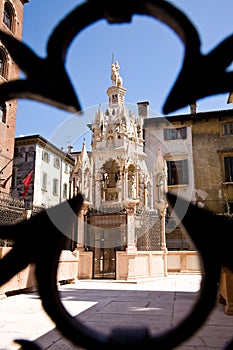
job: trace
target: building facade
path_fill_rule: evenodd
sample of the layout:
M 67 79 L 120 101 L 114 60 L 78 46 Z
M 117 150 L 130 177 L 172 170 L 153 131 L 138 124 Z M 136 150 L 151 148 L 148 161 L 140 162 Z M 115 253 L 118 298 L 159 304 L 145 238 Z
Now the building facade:
M 147 149 L 152 149 L 153 138 L 160 138 L 164 145 L 170 144 L 163 149 L 163 157 L 167 161 L 168 169 L 168 190 L 178 193 L 188 200 L 217 213 L 225 213 L 230 210 L 232 213 L 233 201 L 232 186 L 233 182 L 233 111 L 232 109 L 218 111 L 202 112 L 192 114 L 172 116 L 165 118 L 155 118 L 147 119 L 144 124 L 146 145 Z M 173 171 L 173 165 L 168 163 L 171 156 L 175 163 Z
M 30 209 L 35 206 L 45 208 L 54 206 L 69 198 L 70 196 L 70 175 L 74 164 L 74 160 L 69 154 L 64 152 L 51 143 L 40 135 L 30 135 L 32 136 L 19 137 L 15 139 L 15 149 L 13 167 L 13 173 L 11 187 L 11 196 L 24 199 L 26 208 Z M 32 171 L 32 176 L 28 190 L 26 194 L 24 193 L 25 189 L 24 181 Z
M 11 100 L 0 104 L 0 167 L 1 171 L 0 178 L 1 192 L 10 193 L 10 185 L 11 181 L 6 181 L 12 176 L 12 172 L 14 149 L 15 128 L 16 124 L 17 100 Z M 22 33 L 24 9 L 24 5 L 30 1 L 27 0 L 0 0 L 0 29 L 20 40 L 22 37 Z M 19 78 L 19 69 L 10 56 L 4 45 L 0 42 L 0 84 L 4 83 L 11 80 L 15 80 Z
M 144 126 L 145 138 L 145 145 L 151 152 L 156 139 L 156 145 L 160 145 L 168 170 L 168 190 L 199 206 L 220 214 L 228 215 L 233 213 L 233 110 L 229 109 L 227 110 L 205 112 L 198 112 L 182 115 L 171 116 L 164 118 L 152 118 L 145 120 Z M 190 249 L 190 245 L 178 226 L 171 219 L 166 226 L 166 236 L 168 249 Z
M 233 209 L 233 148 L 232 144 L 233 130 L 233 114 L 232 109 L 198 113 L 195 106 L 190 106 L 190 114 L 165 117 L 148 117 L 149 102 L 141 102 L 137 103 L 137 116 L 127 108 L 124 100 L 126 91 L 122 84 L 122 78 L 113 76 L 119 67 L 117 62 L 112 71 L 112 85 L 107 90 L 109 104 L 107 110 L 103 112 L 99 106 L 90 128 L 92 133 L 91 151 L 87 152 L 85 142 L 81 152 L 76 153 L 76 160 L 73 176 L 73 193 L 82 192 L 85 200 L 80 216 L 77 240 L 79 250 L 92 254 L 92 277 L 115 277 L 120 266 L 118 260 L 123 253 L 138 255 L 142 252 L 181 250 L 194 251 L 195 247 L 183 230 L 181 223 L 177 221 L 174 210 L 168 208 L 165 193 L 169 191 L 195 204 L 221 214 L 229 214 Z

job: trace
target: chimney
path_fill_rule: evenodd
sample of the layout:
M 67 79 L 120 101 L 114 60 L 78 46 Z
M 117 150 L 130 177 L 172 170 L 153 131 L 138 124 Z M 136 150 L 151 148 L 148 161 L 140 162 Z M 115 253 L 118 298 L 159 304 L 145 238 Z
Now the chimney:
M 138 116 L 140 116 L 144 118 L 144 119 L 148 118 L 149 102 L 147 101 L 143 102 L 139 102 L 137 103 L 138 107 Z
M 190 104 L 190 113 L 192 114 L 196 114 L 197 110 L 196 112 L 197 108 L 196 101 Z
M 72 153 L 73 146 L 69 145 L 68 148 L 68 152 L 69 154 Z

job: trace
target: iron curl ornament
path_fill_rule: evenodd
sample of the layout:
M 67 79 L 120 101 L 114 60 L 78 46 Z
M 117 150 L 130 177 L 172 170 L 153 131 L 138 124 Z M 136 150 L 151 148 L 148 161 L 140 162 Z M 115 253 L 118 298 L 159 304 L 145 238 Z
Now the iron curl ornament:
M 233 225 L 230 220 L 198 207 L 169 193 L 167 198 L 198 250 L 202 261 L 203 271 L 200 295 L 191 312 L 172 330 L 153 336 L 146 328 L 136 329 L 115 328 L 109 336 L 105 336 L 86 327 L 78 319 L 74 319 L 64 308 L 59 297 L 56 280 L 59 257 L 67 238 L 62 232 L 68 232 L 83 203 L 82 195 L 80 195 L 34 216 L 28 220 L 14 225 L 0 226 L 0 238 L 14 240 L 13 248 L 0 262 L 0 285 L 4 284 L 17 273 L 31 263 L 35 264 L 35 271 L 38 284 L 38 292 L 45 310 L 62 334 L 76 345 L 86 349 L 116 350 L 152 349 L 172 349 L 191 337 L 204 323 L 216 304 L 216 300 L 221 267 L 225 266 L 233 270 L 232 248 L 233 244 L 232 230 Z M 40 101 L 71 112 L 81 112 L 81 106 L 65 68 L 65 63 L 67 51 L 72 41 L 83 29 L 104 18 L 109 24 L 130 22 L 133 15 L 147 15 L 166 24 L 178 35 L 185 47 L 183 66 L 163 106 L 163 112 L 167 114 L 207 96 L 233 91 L 233 73 L 226 71 L 233 59 L 233 36 L 231 35 L 205 56 L 200 51 L 200 39 L 194 26 L 182 12 L 164 0 L 119 0 L 116 7 L 115 2 L 108 0 L 89 0 L 76 8 L 59 23 L 50 36 L 47 45 L 47 58 L 40 58 L 30 47 L 0 30 L 0 38 L 14 61 L 25 74 L 26 78 L 8 82 L 0 85 L 0 103 L 12 99 L 24 98 Z M 26 340 L 16 340 L 25 349 L 38 349 L 37 345 Z M 59 225 L 55 225 L 51 218 L 59 218 Z M 233 349 L 233 341 L 225 349 Z M 222 240 L 218 240 L 218 233 L 221 232 Z M 47 245 L 43 245 L 45 234 Z M 32 245 L 31 232 L 34 232 Z

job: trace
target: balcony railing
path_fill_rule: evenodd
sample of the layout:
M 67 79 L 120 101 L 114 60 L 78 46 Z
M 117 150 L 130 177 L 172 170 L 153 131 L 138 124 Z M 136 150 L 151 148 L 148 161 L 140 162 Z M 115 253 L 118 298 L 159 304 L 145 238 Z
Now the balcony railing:
M 13 208 L 24 209 L 25 207 L 25 205 L 24 200 L 20 199 L 16 197 L 12 197 L 11 195 L 2 192 L 1 194 L 0 192 L 0 206 Z

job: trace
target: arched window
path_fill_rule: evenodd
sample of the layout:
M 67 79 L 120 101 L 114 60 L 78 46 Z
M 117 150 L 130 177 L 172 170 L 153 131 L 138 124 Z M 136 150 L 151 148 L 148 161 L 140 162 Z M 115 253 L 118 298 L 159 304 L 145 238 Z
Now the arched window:
M 6 123 L 6 106 L 3 102 L 1 105 L 0 103 L 0 122 L 5 123 Z
M 12 32 L 13 30 L 13 22 L 14 24 L 13 18 L 14 18 L 13 14 L 13 10 L 11 6 L 8 2 L 5 2 L 4 7 L 3 22 Z
M 7 77 L 7 68 L 6 66 L 7 60 L 5 52 L 0 48 L 0 75 L 6 79 Z

